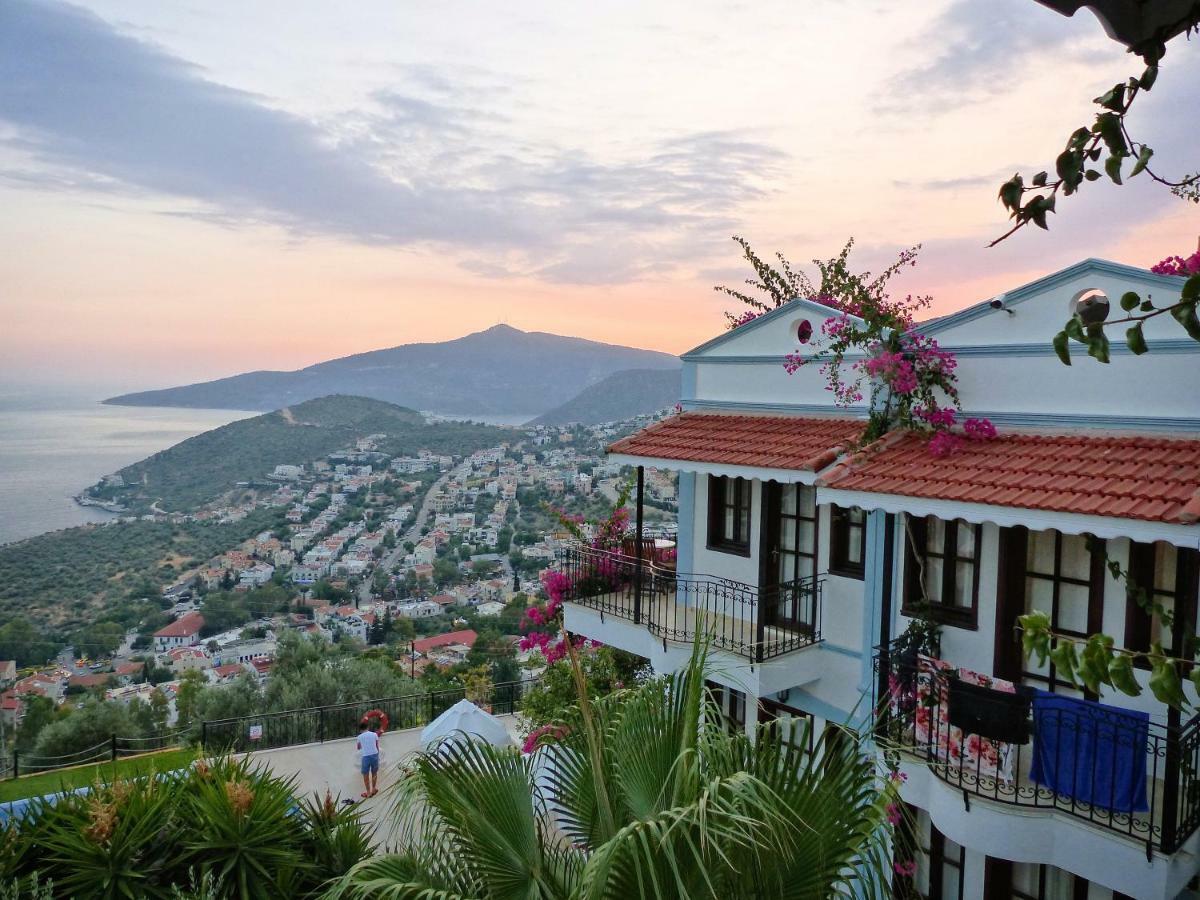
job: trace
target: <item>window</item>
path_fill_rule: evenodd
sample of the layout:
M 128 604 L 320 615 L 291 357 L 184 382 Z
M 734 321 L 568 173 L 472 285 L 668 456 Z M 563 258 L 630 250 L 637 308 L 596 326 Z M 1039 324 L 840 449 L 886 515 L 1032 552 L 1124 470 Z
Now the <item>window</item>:
M 965 848 L 945 837 L 925 815 L 920 814 L 915 807 L 909 806 L 909 813 L 916 824 L 918 845 L 921 852 L 918 884 L 925 885 L 924 895 L 930 900 L 964 900 L 964 888 Z
M 1136 543 L 1132 545 L 1129 564 L 1130 582 L 1143 588 L 1143 603 L 1131 594 L 1127 599 L 1124 647 L 1131 650 L 1148 651 L 1152 642 L 1159 642 L 1166 650 L 1180 652 L 1176 636 L 1194 633 L 1196 614 L 1198 565 L 1199 552 L 1186 548 L 1179 548 L 1162 541 L 1151 544 Z M 1151 615 L 1143 605 L 1148 599 L 1153 607 L 1165 610 L 1175 619 L 1175 629 L 1168 628 L 1158 615 Z M 1134 664 L 1148 669 L 1148 663 L 1139 658 Z
M 834 505 L 831 508 L 831 544 L 829 569 L 831 573 L 863 580 L 866 548 L 866 512 L 858 507 L 845 508 Z
M 750 532 L 751 482 L 747 479 L 722 476 L 709 476 L 709 513 L 708 546 L 711 549 L 750 556 Z
M 1028 532 L 1027 540 L 1025 572 L 1025 612 L 1039 610 L 1050 614 L 1052 630 L 1080 639 L 1102 629 L 1104 556 L 1101 541 L 1093 549 L 1086 535 L 1064 534 L 1054 530 Z M 1030 668 L 1024 672 L 1026 679 L 1047 683 L 1051 691 L 1075 693 L 1069 683 L 1058 680 L 1049 661 L 1039 667 L 1035 656 L 1025 662 Z
M 977 627 L 977 605 L 979 578 L 978 564 L 981 526 L 961 520 L 946 521 L 931 516 L 921 519 L 909 517 L 906 539 L 906 571 L 903 613 L 907 615 L 921 615 L 946 625 L 973 629 Z

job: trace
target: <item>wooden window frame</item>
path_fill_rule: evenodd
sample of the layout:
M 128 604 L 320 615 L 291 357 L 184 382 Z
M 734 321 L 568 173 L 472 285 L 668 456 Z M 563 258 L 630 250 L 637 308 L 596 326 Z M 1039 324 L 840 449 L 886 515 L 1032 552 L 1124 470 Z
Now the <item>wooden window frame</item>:
M 1135 542 L 1130 545 L 1130 557 L 1128 566 L 1129 580 L 1149 593 L 1152 599 L 1170 599 L 1174 613 L 1176 626 L 1173 631 L 1171 645 L 1165 649 L 1173 655 L 1182 655 L 1181 635 L 1195 633 L 1197 616 L 1197 580 L 1200 575 L 1200 553 L 1194 549 L 1175 546 L 1175 582 L 1171 590 L 1157 588 L 1156 544 Z M 1149 651 L 1151 641 L 1152 617 L 1132 595 L 1127 595 L 1124 639 L 1123 644 L 1126 649 L 1144 652 Z M 1149 662 L 1142 657 L 1135 657 L 1133 665 L 1138 668 L 1150 669 Z
M 1022 579 L 1022 590 L 1028 592 L 1028 579 L 1033 578 L 1048 581 L 1052 584 L 1051 627 L 1054 631 L 1076 638 L 1085 638 L 1102 630 L 1105 583 L 1105 541 L 1094 538 L 1090 556 L 1089 577 L 1085 580 L 1062 574 L 1063 562 L 1063 532 L 1055 529 L 1044 529 L 1055 533 L 1053 573 L 1038 572 L 1032 569 L 1032 555 L 1027 552 Z M 1059 604 L 1060 588 L 1064 584 L 1088 588 L 1088 613 L 1087 634 L 1065 628 L 1059 624 Z M 1054 665 L 1050 662 L 1047 675 L 1023 669 L 1021 673 L 1021 681 L 1033 681 L 1048 685 L 1046 689 L 1053 693 L 1057 688 L 1074 689 L 1069 683 L 1059 680 Z M 1027 541 L 1039 532 L 1029 530 L 1026 537 Z M 1096 699 L 1090 692 L 1084 691 L 1085 698 Z M 1025 604 L 1029 601 L 1026 595 Z
M 710 475 L 708 485 L 708 523 L 706 547 L 710 550 L 747 557 L 751 556 L 752 510 L 753 484 L 751 480 L 734 476 Z M 724 534 L 725 512 L 731 508 L 733 513 L 734 536 Z M 726 486 L 732 480 L 735 486 L 733 503 L 726 502 Z M 742 511 L 744 503 L 745 535 L 737 534 L 743 520 Z
M 982 527 L 980 523 L 971 523 L 961 519 L 945 520 L 942 552 L 930 554 L 928 550 L 928 521 L 939 517 L 929 516 L 917 518 L 909 515 L 908 527 L 911 531 L 912 540 L 905 533 L 905 575 L 902 614 L 911 617 L 922 616 L 943 625 L 970 630 L 978 630 L 979 586 L 980 582 Z M 922 594 L 920 583 L 921 571 L 914 545 L 921 548 L 926 560 L 931 555 L 943 560 L 940 598 L 921 606 Z M 960 562 L 972 564 L 970 606 L 955 606 L 953 602 L 957 566 Z M 960 522 L 974 530 L 973 555 L 969 557 L 958 555 L 958 535 Z
M 865 580 L 865 567 L 867 524 L 867 512 L 859 508 L 841 507 L 835 504 L 830 504 L 830 554 L 828 567 L 830 574 L 861 580 Z M 858 541 L 860 561 L 856 563 L 851 560 L 849 551 L 852 545 L 852 532 L 855 527 L 859 529 Z M 856 509 L 862 517 L 861 523 L 852 523 L 851 518 Z

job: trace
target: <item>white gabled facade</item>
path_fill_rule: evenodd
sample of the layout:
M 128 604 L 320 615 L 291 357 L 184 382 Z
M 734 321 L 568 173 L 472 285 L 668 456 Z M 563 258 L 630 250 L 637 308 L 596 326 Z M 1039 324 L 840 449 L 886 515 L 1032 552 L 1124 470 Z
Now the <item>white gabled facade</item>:
M 653 428 L 615 446 L 612 461 L 679 472 L 679 532 L 675 574 L 643 575 L 636 616 L 628 597 L 581 598 L 566 605 L 566 628 L 648 658 L 659 672 L 683 665 L 695 630 L 677 608 L 698 608 L 717 594 L 705 585 L 722 578 L 746 588 L 744 605 L 716 607 L 725 641 L 715 641 L 713 681 L 724 686 L 726 708 L 751 731 L 756 721 L 803 717 L 820 730 L 830 723 L 880 730 L 873 705 L 898 667 L 877 651 L 906 632 L 915 584 L 908 540 L 925 528 L 923 562 L 939 565 L 933 546 L 962 551 L 954 579 L 928 574 L 927 590 L 947 590 L 938 658 L 947 666 L 1078 700 L 1076 716 L 1099 708 L 1023 657 L 1008 636 L 1016 614 L 1050 606 L 1060 627 L 1086 633 L 1101 630 L 1133 645 L 1159 626 L 1138 621 L 1119 583 L 1087 551 L 1084 535 L 1092 535 L 1110 559 L 1151 579 L 1196 634 L 1200 525 L 1180 513 L 1093 514 L 1045 503 L 1036 509 L 969 491 L 960 499 L 923 495 L 915 475 L 881 491 L 853 475 L 870 471 L 872 457 L 816 460 L 811 468 L 773 463 L 748 440 L 743 453 L 704 454 L 654 450 Z M 1035 744 L 1003 747 L 1017 769 L 964 786 L 963 772 L 922 754 L 911 727 L 900 740 L 905 800 L 916 810 L 926 853 L 919 859 L 918 888 L 949 897 L 1175 898 L 1200 869 L 1200 785 L 1187 772 L 1200 765 L 1200 723 L 1171 713 L 1146 691 L 1139 698 L 1105 692 L 1099 703 L 1147 714 L 1148 811 L 1125 815 L 1101 804 L 1086 814 L 1062 792 L 1050 791 L 1048 804 L 1027 769 Z M 1002 295 L 998 309 L 987 301 L 920 327 L 958 357 L 958 379 L 965 416 L 990 417 L 1003 436 L 1065 434 L 1089 440 L 1060 460 L 1064 486 L 1110 434 L 1183 439 L 1188 454 L 1200 447 L 1200 347 L 1166 316 L 1146 322 L 1150 354 L 1134 358 L 1120 343 L 1123 326 L 1112 329 L 1112 363 L 1101 366 L 1077 347 L 1072 367 L 1062 366 L 1049 345 L 1080 297 L 1099 290 L 1110 299 L 1109 319 L 1121 316 L 1118 299 L 1131 289 L 1163 306 L 1177 298 L 1183 281 L 1100 260 L 1088 260 Z M 683 355 L 681 428 L 700 427 L 698 414 L 776 417 L 800 430 L 828 417 L 866 416 L 868 407 L 836 408 L 817 365 L 787 375 L 783 358 L 797 348 L 796 332 L 805 320 L 817 335 L 832 310 L 798 299 Z M 817 621 L 789 620 L 805 637 L 790 644 L 756 622 L 772 596 L 764 582 L 778 560 L 798 552 L 805 560 L 792 570 L 820 584 Z M 732 490 L 722 478 L 747 479 L 732 505 L 712 506 L 709 491 Z M 1123 487 L 1133 500 L 1153 497 L 1159 482 L 1152 473 Z M 719 540 L 739 515 L 746 530 L 733 552 Z M 1200 462 L 1170 477 L 1194 480 L 1192 503 L 1200 505 Z

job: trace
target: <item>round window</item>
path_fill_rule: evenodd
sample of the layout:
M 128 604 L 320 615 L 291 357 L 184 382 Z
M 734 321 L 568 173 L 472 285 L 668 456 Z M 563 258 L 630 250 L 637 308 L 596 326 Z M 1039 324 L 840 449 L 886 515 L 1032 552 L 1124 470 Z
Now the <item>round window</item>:
M 799 342 L 803 344 L 808 343 L 812 336 L 813 332 L 813 327 L 811 323 L 808 319 L 803 319 L 798 323 L 797 330 L 797 338 Z

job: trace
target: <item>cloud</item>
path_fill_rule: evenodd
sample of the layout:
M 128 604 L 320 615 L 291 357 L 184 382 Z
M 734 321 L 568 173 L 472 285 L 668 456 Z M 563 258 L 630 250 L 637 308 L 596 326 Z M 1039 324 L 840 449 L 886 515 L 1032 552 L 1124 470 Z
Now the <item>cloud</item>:
M 890 83 L 887 108 L 944 110 L 962 106 L 1011 90 L 1023 67 L 1038 58 L 1083 63 L 1112 59 L 1119 51 L 1105 39 L 1096 22 L 1086 16 L 1070 19 L 1027 0 L 955 0 L 924 29 L 909 49 L 916 58 L 930 60 L 901 71 Z
M 270 223 L 298 235 L 327 235 L 360 243 L 386 246 L 439 245 L 463 254 L 476 271 L 505 272 L 560 281 L 616 280 L 653 269 L 658 261 L 691 259 L 707 241 L 726 237 L 744 203 L 762 195 L 764 182 L 785 157 L 766 144 L 718 133 L 685 135 L 602 160 L 567 147 L 528 144 L 501 111 L 504 87 L 492 84 L 486 107 L 452 78 L 427 67 L 407 71 L 405 84 L 373 96 L 369 109 L 352 111 L 335 123 L 315 123 L 271 106 L 268 99 L 211 81 L 200 68 L 120 31 L 89 11 L 59 4 L 6 0 L 0 10 L 0 119 L 16 131 L 2 140 L 39 168 L 6 173 L 7 182 L 144 194 L 166 195 L 186 202 L 170 213 L 227 225 Z

